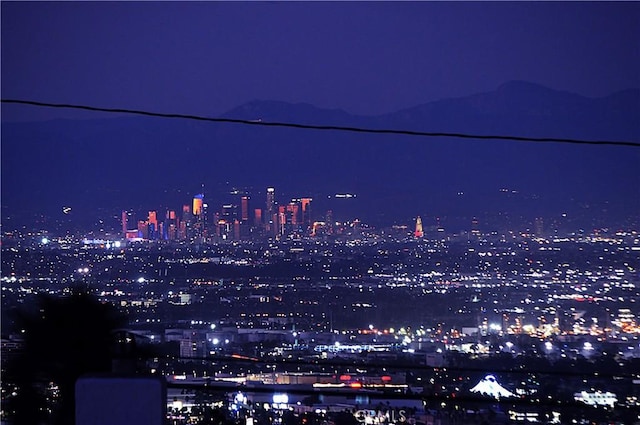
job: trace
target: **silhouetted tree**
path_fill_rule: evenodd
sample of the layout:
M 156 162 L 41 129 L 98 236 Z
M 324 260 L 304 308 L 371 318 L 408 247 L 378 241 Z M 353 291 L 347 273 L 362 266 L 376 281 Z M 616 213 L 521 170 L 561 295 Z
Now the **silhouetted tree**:
M 335 414 L 334 421 L 336 425 L 356 425 L 360 423 L 356 418 L 353 413 L 346 411 L 342 411 Z
M 73 424 L 75 412 L 75 383 L 80 376 L 87 373 L 109 372 L 112 366 L 114 343 L 114 331 L 122 327 L 126 322 L 125 317 L 116 310 L 112 305 L 99 302 L 96 298 L 75 288 L 70 295 L 62 297 L 43 295 L 38 296 L 36 309 L 19 310 L 15 318 L 24 339 L 23 350 L 9 365 L 5 379 L 10 379 L 18 385 L 17 395 L 14 399 L 12 409 L 14 413 L 13 424 L 36 424 L 48 417 L 47 421 L 56 424 Z M 46 410 L 53 407 L 50 413 Z

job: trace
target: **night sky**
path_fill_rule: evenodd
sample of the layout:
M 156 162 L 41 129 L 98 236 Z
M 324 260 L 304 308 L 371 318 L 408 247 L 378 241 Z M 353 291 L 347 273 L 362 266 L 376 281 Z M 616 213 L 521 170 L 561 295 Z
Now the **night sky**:
M 151 2 L 2 2 L 2 97 L 210 115 L 218 115 L 255 98 L 309 103 L 322 108 L 339 108 L 353 114 L 380 114 L 442 98 L 457 97 L 491 90 L 510 80 L 526 80 L 555 89 L 596 97 L 624 89 L 640 87 L 640 3 L 555 2 L 400 2 L 351 3 L 197 2 L 189 3 Z M 89 114 L 2 105 L 2 121 L 26 121 L 56 117 L 97 117 Z

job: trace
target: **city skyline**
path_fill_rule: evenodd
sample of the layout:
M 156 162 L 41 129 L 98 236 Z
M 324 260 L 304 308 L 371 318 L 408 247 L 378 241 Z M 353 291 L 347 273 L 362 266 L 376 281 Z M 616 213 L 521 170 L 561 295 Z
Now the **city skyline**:
M 187 240 L 211 243 L 266 238 L 314 237 L 323 235 L 342 234 L 356 223 L 374 232 L 387 229 L 406 230 L 406 234 L 418 238 L 426 237 L 427 233 L 434 237 L 450 234 L 467 233 L 476 236 L 486 232 L 500 232 L 513 231 L 537 235 L 563 234 L 633 230 L 635 225 L 633 221 L 614 225 L 606 220 L 585 228 L 581 217 L 573 217 L 566 213 L 551 215 L 539 215 L 531 214 L 510 218 L 500 214 L 496 216 L 478 210 L 462 216 L 450 216 L 421 212 L 405 217 L 392 217 L 385 222 L 370 222 L 360 218 L 371 215 L 358 208 L 362 204 L 353 204 L 345 208 L 344 203 L 355 202 L 359 195 L 352 193 L 337 193 L 315 200 L 310 197 L 284 197 L 273 187 L 264 187 L 262 195 L 254 195 L 247 189 L 234 189 L 214 197 L 199 192 L 173 205 L 162 203 L 149 207 L 123 208 L 115 215 L 102 214 L 100 219 L 93 221 L 74 221 L 72 207 L 62 207 L 61 218 L 55 219 L 36 220 L 29 225 L 16 226 L 10 218 L 5 218 L 5 231 L 41 233 L 59 237 L 69 234 L 101 234 L 109 239 L 148 240 Z M 502 188 L 496 192 L 507 196 L 514 195 L 510 189 Z
M 437 216 L 492 215 L 593 215 L 594 223 L 584 222 L 582 226 L 625 225 L 637 215 L 640 181 L 637 165 L 640 158 L 636 148 L 620 146 L 577 146 L 497 140 L 464 141 L 447 138 L 420 141 L 401 136 L 361 135 L 347 133 L 202 124 L 179 120 L 133 117 L 91 121 L 50 121 L 36 124 L 3 124 L 3 217 L 27 221 L 41 215 L 56 220 L 65 207 L 84 220 L 97 219 L 95 209 L 115 211 L 125 206 L 146 209 L 160 202 L 174 204 L 203 184 L 209 193 L 222 198 L 234 190 L 254 191 L 266 182 L 284 188 L 292 199 L 302 192 L 322 203 L 324 198 L 339 193 L 358 193 L 358 198 L 345 200 L 362 206 L 349 214 L 373 214 L 362 218 L 374 224 L 388 224 L 399 217 L 433 213 Z M 342 125 L 358 123 L 363 127 L 412 128 L 423 130 L 459 131 L 461 122 L 470 134 L 517 133 L 513 128 L 521 125 L 527 135 L 635 140 L 640 135 L 633 109 L 640 91 L 630 91 L 594 100 L 523 82 L 510 82 L 492 92 L 443 101 L 380 117 L 354 117 L 312 107 L 274 102 L 253 102 L 231 115 L 243 119 L 262 117 L 267 121 L 292 121 Z M 513 110 L 512 103 L 532 104 L 531 109 Z M 558 112 L 553 121 L 547 119 L 548 108 Z M 9 160 L 28 156 L 27 162 Z M 602 122 L 602 113 L 610 118 Z M 574 115 L 582 117 L 577 123 Z
M 137 423 L 223 425 L 447 425 L 545 423 L 636 423 L 640 418 L 640 25 L 640 2 L 4 2 L 0 3 L 2 105 L 0 185 L 2 319 L 0 423 L 4 424 Z

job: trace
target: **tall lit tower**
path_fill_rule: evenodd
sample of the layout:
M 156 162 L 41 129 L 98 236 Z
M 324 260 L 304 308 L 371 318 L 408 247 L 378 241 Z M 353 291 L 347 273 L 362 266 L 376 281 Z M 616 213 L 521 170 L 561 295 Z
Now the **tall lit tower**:
M 198 194 L 194 196 L 192 204 L 192 213 L 195 218 L 195 235 L 198 239 L 205 236 L 204 221 L 204 210 L 205 206 L 204 201 L 204 194 Z
M 249 196 L 242 196 L 241 199 L 241 218 L 244 223 L 248 222 L 249 218 L 249 200 L 250 200 Z
M 286 208 L 286 218 L 287 216 L 286 223 L 288 224 L 295 225 L 293 226 L 300 224 L 299 221 L 299 212 L 300 208 L 299 203 L 292 200 L 292 202 L 287 205 Z
M 262 209 L 256 208 L 258 209 L 254 209 L 254 226 L 257 227 L 261 226 L 263 222 L 262 215 Z
M 312 198 L 302 198 L 301 200 L 302 218 L 302 224 L 307 227 L 311 225 L 312 224 L 311 215 L 311 204 Z
M 194 196 L 192 206 L 192 212 L 194 216 L 201 216 L 203 212 L 203 208 L 204 196 L 203 194 L 198 194 Z
M 266 197 L 265 223 L 266 231 L 274 230 L 274 227 L 277 227 L 277 217 L 275 207 L 275 189 L 272 187 L 267 188 Z M 274 216 L 276 217 L 274 220 Z
M 157 239 L 158 237 L 158 229 L 159 231 L 157 216 L 157 212 L 155 211 L 149 211 L 148 219 L 149 233 L 149 239 Z
M 416 220 L 414 235 L 417 238 L 421 238 L 424 236 L 422 223 L 421 218 L 419 215 Z
M 275 211 L 275 190 L 273 187 L 269 187 L 268 189 L 267 187 L 266 202 L 266 213 L 269 218 Z

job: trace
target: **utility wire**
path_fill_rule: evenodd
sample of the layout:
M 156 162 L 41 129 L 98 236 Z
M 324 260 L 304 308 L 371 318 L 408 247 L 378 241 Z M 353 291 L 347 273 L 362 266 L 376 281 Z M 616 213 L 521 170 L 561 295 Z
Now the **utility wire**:
M 286 122 L 267 122 L 259 120 L 248 120 L 228 118 L 217 118 L 186 114 L 163 113 L 129 109 L 113 108 L 105 108 L 92 106 L 72 104 L 62 104 L 16 99 L 2 99 L 1 103 L 27 105 L 44 107 L 74 109 L 101 112 L 134 114 L 154 117 L 184 119 L 202 121 L 272 127 L 284 127 L 302 129 L 322 130 L 380 134 L 389 134 L 424 137 L 443 137 L 467 139 L 482 139 L 505 140 L 524 142 L 551 143 L 562 143 L 588 145 L 598 145 L 621 146 L 640 148 L 640 142 L 605 140 L 590 140 L 563 138 L 545 138 L 503 135 L 484 135 L 460 133 L 434 132 L 429 132 L 409 130 L 387 129 L 377 129 L 360 127 L 305 124 Z

